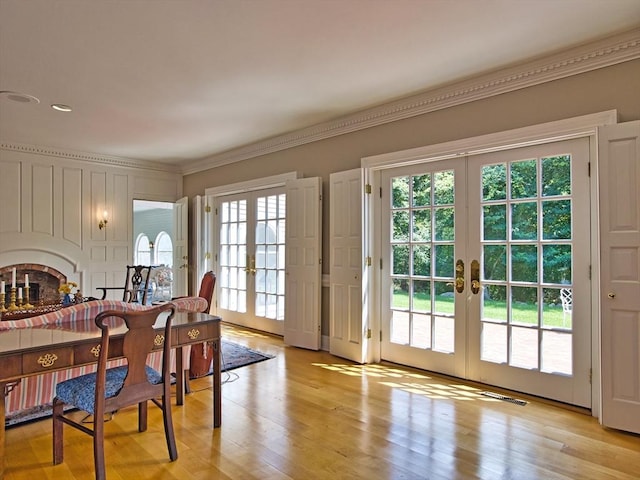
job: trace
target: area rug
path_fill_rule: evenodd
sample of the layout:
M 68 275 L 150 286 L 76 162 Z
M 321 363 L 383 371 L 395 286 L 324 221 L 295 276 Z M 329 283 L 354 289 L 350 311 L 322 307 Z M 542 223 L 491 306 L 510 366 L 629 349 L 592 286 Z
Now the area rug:
M 266 354 L 232 342 L 222 340 L 221 358 L 222 366 L 221 372 L 223 372 L 231 370 L 274 358 L 273 355 Z
M 274 358 L 274 355 L 269 355 L 229 341 L 222 340 L 221 358 L 222 364 L 222 372 L 233 370 L 242 367 Z M 22 423 L 43 419 L 51 416 L 51 404 L 37 406 L 28 410 L 7 415 L 5 423 L 7 428 L 18 425 Z

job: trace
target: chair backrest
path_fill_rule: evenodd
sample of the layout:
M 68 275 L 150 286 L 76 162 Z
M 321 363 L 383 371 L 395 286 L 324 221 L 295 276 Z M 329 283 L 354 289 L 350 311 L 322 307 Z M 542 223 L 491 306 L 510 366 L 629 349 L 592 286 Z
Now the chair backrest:
M 210 311 L 213 293 L 215 288 L 216 277 L 213 271 L 210 271 L 205 273 L 201 281 L 199 292 L 198 296 L 205 299 L 207 302 L 207 308 L 206 312 Z
M 118 407 L 138 403 L 143 400 L 161 396 L 164 388 L 169 388 L 170 378 L 171 325 L 175 310 L 175 306 L 170 303 L 166 303 L 149 309 L 123 312 L 114 310 L 103 311 L 96 316 L 95 323 L 102 331 L 98 363 L 95 395 L 96 407 L 95 411 L 112 411 Z M 121 342 L 110 346 L 116 349 L 115 355 L 122 355 L 127 361 L 127 372 L 122 389 L 116 394 L 105 400 L 105 383 L 110 344 L 109 338 L 112 334 L 112 329 L 121 327 L 123 322 L 127 327 Z M 149 383 L 146 364 L 148 355 L 161 345 L 163 354 L 161 377 L 163 381 L 153 384 Z M 155 331 L 154 325 L 162 312 L 168 312 L 162 334 Z M 103 409 L 99 407 L 99 402 L 105 402 Z M 120 344 L 122 349 L 120 353 Z
M 136 303 L 147 304 L 147 296 L 149 288 L 150 274 L 152 266 L 138 265 L 133 266 L 127 266 L 127 271 L 123 296 L 123 301 L 131 303 Z
M 567 288 L 562 288 L 560 292 L 563 311 L 568 313 L 572 311 L 572 290 Z

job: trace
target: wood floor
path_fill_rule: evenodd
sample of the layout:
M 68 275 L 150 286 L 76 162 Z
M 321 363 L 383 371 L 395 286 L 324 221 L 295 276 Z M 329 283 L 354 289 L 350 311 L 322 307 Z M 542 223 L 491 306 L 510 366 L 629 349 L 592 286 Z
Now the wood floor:
M 276 358 L 232 371 L 223 387 L 223 427 L 212 431 L 210 378 L 192 381 L 193 390 L 182 407 L 174 406 L 173 412 L 179 459 L 169 463 L 159 408 L 149 407 L 149 431 L 137 433 L 136 409 L 121 410 L 106 427 L 105 451 L 108 479 L 261 479 L 493 479 L 570 479 L 619 480 L 640 478 L 640 436 L 602 428 L 592 416 L 533 401 L 523 406 L 482 396 L 479 388 L 403 367 L 388 365 L 355 366 L 325 352 L 313 352 L 284 346 L 279 339 L 225 325 L 222 336 L 261 351 L 274 354 Z M 65 427 L 65 463 L 52 466 L 51 421 L 47 419 L 7 430 L 7 480 L 28 479 L 93 479 L 91 437 Z

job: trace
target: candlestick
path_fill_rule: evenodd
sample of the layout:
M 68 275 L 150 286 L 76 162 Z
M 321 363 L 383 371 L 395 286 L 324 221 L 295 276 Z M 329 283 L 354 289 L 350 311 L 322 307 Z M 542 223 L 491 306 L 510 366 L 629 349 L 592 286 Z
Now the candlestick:
M 15 266 L 12 270 L 12 288 L 15 288 L 16 286 L 16 270 Z
M 24 287 L 25 293 L 25 301 L 23 305 L 23 307 L 26 309 L 30 309 L 35 307 L 31 304 L 30 303 L 30 288 L 28 285 Z
M 3 288 L 0 292 L 0 313 L 3 313 L 7 311 L 7 310 L 5 307 L 5 295 L 6 295 L 4 290 Z
M 14 311 L 19 309 L 16 305 L 16 288 L 12 287 L 10 291 L 10 303 L 8 309 L 10 311 Z

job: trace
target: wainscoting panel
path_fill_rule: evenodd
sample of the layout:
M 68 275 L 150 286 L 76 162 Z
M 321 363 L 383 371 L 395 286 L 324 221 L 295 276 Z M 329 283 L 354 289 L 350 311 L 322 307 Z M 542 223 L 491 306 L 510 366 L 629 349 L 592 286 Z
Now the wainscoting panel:
M 113 214 L 113 222 L 109 222 L 109 239 L 113 241 L 131 243 L 133 242 L 131 230 L 132 226 L 133 202 L 129 193 L 129 176 L 125 175 L 113 174 L 113 194 L 110 201 L 113 211 L 120 213 L 117 216 Z
M 31 191 L 29 196 L 30 206 L 25 205 L 26 209 L 31 211 L 31 230 L 35 233 L 40 233 L 53 236 L 53 230 L 54 194 L 53 190 L 54 180 L 54 170 L 53 165 L 38 164 L 34 164 L 31 169 L 31 181 L 30 185 Z
M 21 215 L 22 205 L 21 186 L 22 188 L 21 162 L 17 161 L 7 161 L 0 163 L 0 205 L 4 206 L 0 211 L 0 233 L 17 233 L 21 232 Z
M 63 200 L 62 209 L 62 224 L 63 228 L 62 235 L 64 239 L 81 248 L 82 246 L 82 180 L 82 170 L 78 168 L 62 168 L 62 175 Z

